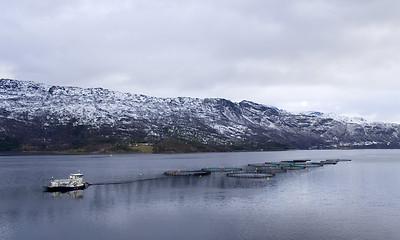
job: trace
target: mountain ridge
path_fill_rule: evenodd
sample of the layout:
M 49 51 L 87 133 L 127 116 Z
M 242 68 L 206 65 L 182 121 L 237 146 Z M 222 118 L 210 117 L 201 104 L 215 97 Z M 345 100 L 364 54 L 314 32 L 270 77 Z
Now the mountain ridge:
M 168 98 L 160 98 L 137 94 L 119 92 L 101 88 L 85 88 L 47 85 L 30 81 L 22 81 L 10 79 L 0 79 L 0 150 L 29 151 L 80 151 L 85 152 L 136 151 L 141 142 L 152 146 L 151 152 L 239 151 L 299 149 L 373 148 L 400 148 L 400 125 L 392 123 L 371 123 L 364 120 L 352 120 L 315 112 L 294 114 L 278 108 L 248 101 L 234 102 L 221 98 L 207 98 L 203 99 L 186 97 Z

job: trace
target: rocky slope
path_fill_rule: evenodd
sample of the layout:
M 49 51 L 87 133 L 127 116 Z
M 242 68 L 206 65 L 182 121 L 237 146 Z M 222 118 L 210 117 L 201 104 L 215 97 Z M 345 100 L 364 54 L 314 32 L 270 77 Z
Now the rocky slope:
M 155 152 L 231 151 L 239 150 L 312 149 L 335 148 L 400 148 L 400 125 L 387 123 L 370 123 L 363 120 L 346 119 L 315 112 L 295 114 L 273 107 L 246 101 L 237 103 L 224 99 L 172 98 L 160 98 L 112 91 L 100 88 L 87 88 L 53 86 L 32 82 L 7 79 L 0 79 L 0 150 L 45 150 L 110 151 L 134 151 L 136 147 L 145 145 L 137 143 L 151 143 Z

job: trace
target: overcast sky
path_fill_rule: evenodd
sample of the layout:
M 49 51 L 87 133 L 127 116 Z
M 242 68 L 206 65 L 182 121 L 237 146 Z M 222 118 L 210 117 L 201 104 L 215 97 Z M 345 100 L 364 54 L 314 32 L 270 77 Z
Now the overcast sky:
M 179 96 L 227 98 L 233 101 L 249 100 L 294 112 L 319 111 L 350 116 L 361 116 L 370 121 L 400 122 L 400 0 L 318 0 L 201 0 L 197 1 L 185 0 L 77 0 L 60 1 L 48 0 L 32 1 L 24 0 L 12 1 L 0 0 L 0 78 L 10 78 L 40 82 L 49 84 L 88 87 L 100 87 L 126 92 L 162 97 L 175 97 Z

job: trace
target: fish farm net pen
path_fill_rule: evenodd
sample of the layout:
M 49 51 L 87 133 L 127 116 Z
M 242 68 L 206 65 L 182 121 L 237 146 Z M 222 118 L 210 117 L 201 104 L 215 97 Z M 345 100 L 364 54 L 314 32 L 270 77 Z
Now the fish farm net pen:
M 327 161 L 331 161 L 344 162 L 349 162 L 353 160 L 350 159 L 327 159 Z
M 307 167 L 305 166 L 282 166 L 282 169 L 289 170 L 299 170 L 304 169 Z
M 229 168 L 221 167 L 212 167 L 210 168 L 204 168 L 200 169 L 203 171 L 216 172 L 230 172 L 241 171 L 244 169 L 240 168 L 231 168 L 227 167 Z
M 228 177 L 245 178 L 267 178 L 275 176 L 275 174 L 273 173 L 264 173 L 246 172 L 237 172 L 235 173 L 229 173 L 225 175 Z
M 248 164 L 249 167 L 265 167 L 272 166 L 276 166 L 276 165 L 261 163 L 251 163 L 253 164 Z
M 318 162 L 309 162 L 311 163 L 307 163 L 304 165 L 308 168 L 309 167 L 321 167 L 324 165 L 322 163 Z
M 345 162 L 352 161 L 349 159 L 329 159 L 318 162 L 307 162 L 311 160 L 294 160 L 290 161 L 270 162 L 248 164 L 249 167 L 256 167 L 256 172 L 250 171 L 252 172 L 245 171 L 241 168 L 221 167 L 217 167 L 203 168 L 200 170 L 179 170 L 167 171 L 163 173 L 166 176 L 151 178 L 120 181 L 108 182 L 100 182 L 90 183 L 86 182 L 86 184 L 91 185 L 107 185 L 126 184 L 138 182 L 150 181 L 164 179 L 168 176 L 204 176 L 209 175 L 213 172 L 229 172 L 225 175 L 228 177 L 245 178 L 267 178 L 275 176 L 275 173 L 287 172 L 285 171 L 289 170 L 299 170 L 311 167 L 319 167 L 328 164 L 336 164 L 339 162 Z
M 264 168 L 259 168 L 258 167 L 257 172 L 262 173 L 282 173 L 287 172 L 287 170 L 280 167 L 276 168 L 272 167 L 266 167 Z

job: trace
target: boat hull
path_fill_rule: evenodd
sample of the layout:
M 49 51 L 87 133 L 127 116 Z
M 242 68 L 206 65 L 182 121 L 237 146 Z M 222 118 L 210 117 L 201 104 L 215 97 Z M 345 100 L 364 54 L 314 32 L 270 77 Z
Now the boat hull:
M 89 185 L 85 183 L 85 184 L 78 186 L 59 186 L 55 187 L 49 186 L 43 186 L 44 190 L 47 192 L 65 192 L 77 190 L 82 190 L 87 188 L 88 186 Z

